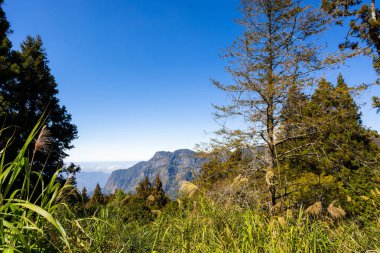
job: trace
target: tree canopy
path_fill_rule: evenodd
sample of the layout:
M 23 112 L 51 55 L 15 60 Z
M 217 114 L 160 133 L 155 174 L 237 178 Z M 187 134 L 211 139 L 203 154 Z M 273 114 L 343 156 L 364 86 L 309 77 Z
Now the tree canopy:
M 46 126 L 46 132 L 50 136 L 46 136 L 46 147 L 39 152 L 35 152 L 32 168 L 36 171 L 43 171 L 43 175 L 46 179 L 50 179 L 56 170 L 63 167 L 63 160 L 67 155 L 67 150 L 73 148 L 72 142 L 77 136 L 77 128 L 72 122 L 71 116 L 67 111 L 65 106 L 61 105 L 58 96 L 58 88 L 54 77 L 48 65 L 49 62 L 40 36 L 33 37 L 29 36 L 22 42 L 19 52 L 11 49 L 11 44 L 7 36 L 10 32 L 10 26 L 6 18 L 2 8 L 3 0 L 0 3 L 0 39 L 2 43 L 0 45 L 0 107 L 1 111 L 0 116 L 0 120 L 4 126 L 10 126 L 1 136 L 0 142 L 3 149 L 6 146 L 9 140 L 12 140 L 11 145 L 7 146 L 6 152 L 9 159 L 16 156 L 17 153 L 22 146 L 30 132 L 41 117 L 44 117 L 44 122 Z M 30 160 L 31 159 L 34 147 L 30 146 L 28 152 Z
M 302 6 L 299 1 L 288 0 L 284 1 L 274 0 L 263 1 L 259 0 L 242 0 L 241 5 L 242 19 L 238 21 L 244 28 L 244 32 L 227 52 L 226 56 L 230 64 L 227 69 L 234 79 L 234 84 L 222 84 L 214 80 L 216 86 L 232 95 L 231 103 L 224 106 L 216 106 L 217 111 L 216 118 L 233 117 L 242 117 L 244 121 L 249 123 L 246 129 L 232 130 L 223 127 L 219 132 L 242 140 L 250 145 L 265 145 L 267 149 L 267 154 L 264 160 L 268 171 L 273 171 L 277 166 L 276 138 L 275 133 L 282 121 L 281 116 L 281 111 L 290 92 L 297 92 L 310 85 L 313 79 L 310 74 L 325 67 L 325 61 L 319 56 L 320 46 L 314 43 L 312 38 L 326 29 L 327 21 L 323 13 L 313 8 Z M 272 205 L 276 204 L 276 188 L 271 184 L 270 189 Z

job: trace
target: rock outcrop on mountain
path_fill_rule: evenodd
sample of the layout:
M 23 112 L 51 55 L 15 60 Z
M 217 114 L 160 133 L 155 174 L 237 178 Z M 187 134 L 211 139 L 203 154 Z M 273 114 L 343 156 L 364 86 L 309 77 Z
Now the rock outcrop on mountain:
M 178 183 L 183 180 L 189 181 L 194 179 L 194 176 L 199 172 L 202 165 L 206 160 L 205 158 L 199 158 L 194 151 L 186 149 L 183 149 L 172 152 L 158 151 L 150 160 L 146 161 L 140 162 L 128 169 L 116 170 L 110 176 L 104 188 L 104 193 L 112 193 L 117 189 L 121 189 L 126 192 L 135 192 L 137 184 L 148 176 L 152 183 L 157 174 L 159 174 L 165 192 L 172 197 L 176 196 L 178 189 Z

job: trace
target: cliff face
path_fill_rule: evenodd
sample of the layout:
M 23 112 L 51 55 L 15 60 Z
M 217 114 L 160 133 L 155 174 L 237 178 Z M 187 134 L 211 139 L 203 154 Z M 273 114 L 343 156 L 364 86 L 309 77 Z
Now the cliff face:
M 137 184 L 148 176 L 152 183 L 157 174 L 159 175 L 166 193 L 173 197 L 177 194 L 179 181 L 184 180 L 190 181 L 194 179 L 194 174 L 199 173 L 201 167 L 205 160 L 206 159 L 196 157 L 196 153 L 190 150 L 184 149 L 183 149 L 172 152 L 167 152 L 161 151 L 156 153 L 150 160 L 141 162 L 128 169 L 118 170 L 112 172 L 104 188 L 104 193 L 112 193 L 117 189 L 121 189 L 126 192 L 135 192 Z

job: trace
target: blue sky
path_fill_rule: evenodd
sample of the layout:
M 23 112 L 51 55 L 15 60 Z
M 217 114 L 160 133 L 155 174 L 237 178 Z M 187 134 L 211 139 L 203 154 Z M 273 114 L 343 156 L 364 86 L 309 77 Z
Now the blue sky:
M 20 0 L 14 1 L 6 0 L 4 8 L 14 32 L 10 37 L 16 49 L 27 35 L 41 34 L 50 62 L 50 66 L 59 86 L 59 96 L 61 103 L 66 106 L 79 130 L 79 139 L 74 142 L 76 148 L 71 151 L 68 161 L 109 161 L 142 160 L 150 158 L 157 150 L 166 150 L 171 151 L 181 148 L 193 148 L 196 144 L 207 140 L 211 137 L 210 133 L 219 128 L 212 116 L 213 109 L 210 103 L 219 104 L 227 101 L 226 95 L 216 89 L 210 82 L 210 78 L 222 81 L 230 80 L 224 69 L 226 62 L 219 56 L 222 49 L 227 48 L 240 33 L 242 29 L 232 21 L 240 16 L 237 10 L 238 0 L 111 0 L 68 0 L 62 1 L 40 0 Z M 374 80 L 375 76 L 370 59 L 362 57 L 350 61 L 339 69 L 349 84 L 357 84 Z M 379 115 L 370 107 L 368 98 L 372 95 L 380 95 L 380 87 L 375 87 L 366 92 L 358 99 L 359 103 L 368 102 L 362 107 L 364 124 L 373 129 L 380 130 Z M 344 34 L 338 29 L 329 30 L 322 38 L 331 47 L 335 47 L 337 42 Z M 338 71 L 324 73 L 328 79 L 334 81 Z

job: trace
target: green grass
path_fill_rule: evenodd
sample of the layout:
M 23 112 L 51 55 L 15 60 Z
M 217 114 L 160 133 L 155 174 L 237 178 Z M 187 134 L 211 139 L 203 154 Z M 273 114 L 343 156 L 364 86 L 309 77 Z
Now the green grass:
M 43 182 L 41 175 L 30 170 L 30 166 L 28 158 L 26 158 L 26 150 L 40 129 L 38 124 L 30 134 L 24 145 L 12 163 L 4 164 L 5 158 L 6 148 L 1 151 L 0 174 L 0 248 L 1 252 L 51 252 L 51 250 L 66 252 L 71 251 L 66 232 L 59 221 L 56 217 L 56 212 L 66 205 L 59 202 L 59 198 L 72 186 L 66 185 L 62 187 L 56 182 L 56 178 L 59 172 L 58 170 L 50 182 Z M 37 174 L 38 179 L 34 186 L 31 186 L 30 177 L 31 173 Z M 13 187 L 17 179 L 19 179 L 23 175 L 23 183 L 21 188 Z
M 223 208 L 215 204 L 211 200 L 201 197 L 187 207 L 164 212 L 154 222 L 144 225 L 132 222 L 123 224 L 118 221 L 117 217 L 110 216 L 106 207 L 100 212 L 98 218 L 109 221 L 108 225 L 101 221 L 87 221 L 83 227 L 92 239 L 91 244 L 87 240 L 87 245 L 81 249 L 77 248 L 78 252 L 190 252 L 323 252 L 365 252 L 370 249 L 380 253 L 380 242 L 379 237 L 380 231 L 379 222 L 369 223 L 365 226 L 360 227 L 352 221 L 346 221 L 334 222 L 330 220 L 318 220 L 309 218 L 301 211 L 281 218 L 272 216 L 257 210 L 240 210 L 232 208 Z

